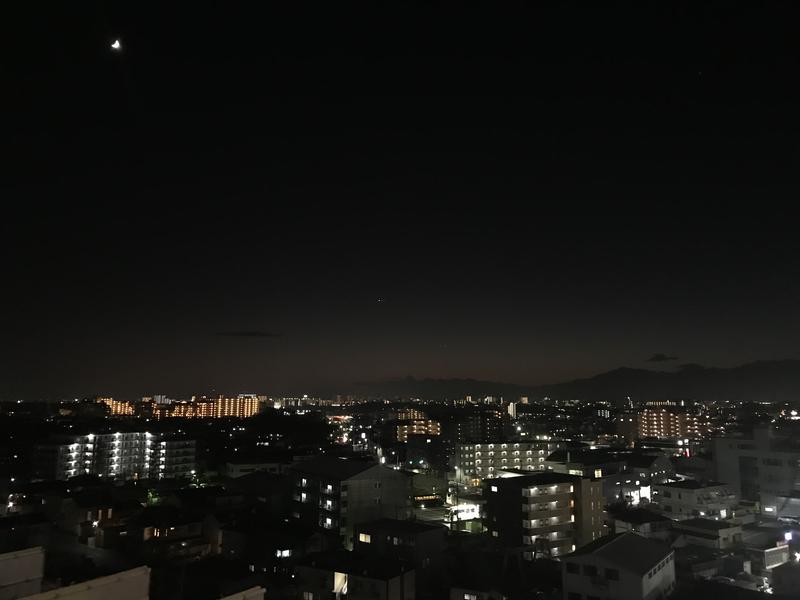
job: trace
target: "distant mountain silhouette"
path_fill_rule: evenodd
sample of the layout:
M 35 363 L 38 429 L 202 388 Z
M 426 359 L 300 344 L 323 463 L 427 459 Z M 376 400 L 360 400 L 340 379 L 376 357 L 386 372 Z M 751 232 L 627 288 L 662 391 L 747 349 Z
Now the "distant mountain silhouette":
M 777 361 L 758 361 L 731 368 L 704 367 L 696 364 L 684 364 L 669 370 L 654 370 L 623 367 L 588 378 L 548 385 L 532 386 L 467 379 L 423 379 L 407 378 L 357 384 L 357 392 L 377 397 L 392 398 L 418 397 L 428 399 L 460 398 L 469 395 L 477 397 L 496 396 L 512 398 L 524 395 L 534 400 L 545 396 L 558 399 L 602 400 L 621 402 L 628 396 L 635 400 L 669 399 L 783 401 L 800 399 L 800 360 L 781 360 Z

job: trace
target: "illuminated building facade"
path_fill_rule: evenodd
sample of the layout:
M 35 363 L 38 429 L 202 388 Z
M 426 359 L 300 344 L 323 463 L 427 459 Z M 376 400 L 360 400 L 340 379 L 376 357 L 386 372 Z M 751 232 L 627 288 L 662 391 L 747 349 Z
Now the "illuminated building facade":
M 549 455 L 562 447 L 562 443 L 551 439 L 541 439 L 532 441 L 520 442 L 508 442 L 477 444 L 459 444 L 456 450 L 456 476 L 459 481 L 474 480 L 496 476 L 497 471 L 509 469 L 520 469 L 530 471 L 542 471 L 546 469 L 545 461 Z
M 195 469 L 196 454 L 195 441 L 181 438 L 169 438 L 147 432 L 119 432 L 115 433 L 93 434 L 60 437 L 47 444 L 41 444 L 36 448 L 35 469 L 39 478 L 63 480 L 82 474 L 92 474 L 113 479 L 179 478 L 191 476 Z
M 637 413 L 626 413 L 619 416 L 617 420 L 617 433 L 631 442 L 637 439 L 648 438 L 701 439 L 708 436 L 710 431 L 710 423 L 705 416 L 685 412 L 668 408 L 647 408 Z
M 483 495 L 485 502 L 483 519 L 485 528 L 504 546 L 523 547 L 523 556 L 528 559 L 544 556 L 558 556 L 566 554 L 603 536 L 605 532 L 604 519 L 604 503 L 601 481 L 579 476 L 554 473 L 529 474 L 484 480 Z
M 106 405 L 109 409 L 112 416 L 133 416 L 135 413 L 135 408 L 132 402 L 116 400 L 109 397 L 107 398 L 99 398 L 97 401 Z
M 441 427 L 439 422 L 434 420 L 412 420 L 408 421 L 401 421 L 396 424 L 396 437 L 397 441 L 403 443 L 407 442 L 409 436 L 414 435 L 439 436 L 441 432 Z
M 190 418 L 248 418 L 260 412 L 264 402 L 263 398 L 253 394 L 241 394 L 235 397 L 202 398 L 153 406 L 153 416 L 157 419 L 173 417 Z

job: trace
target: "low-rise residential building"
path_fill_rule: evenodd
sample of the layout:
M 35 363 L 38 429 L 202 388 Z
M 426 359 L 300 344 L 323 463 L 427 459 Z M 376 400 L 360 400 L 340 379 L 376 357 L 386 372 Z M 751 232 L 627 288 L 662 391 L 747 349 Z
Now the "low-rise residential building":
M 694 518 L 676 522 L 673 528 L 675 533 L 685 538 L 686 543 L 695 545 L 724 550 L 740 545 L 742 541 L 742 526 L 734 522 L 700 518 Z
M 566 557 L 562 561 L 563 600 L 593 600 L 603 598 L 613 598 L 617 600 L 654 600 L 668 597 L 675 588 L 675 572 L 674 553 L 668 545 L 633 533 L 620 533 L 600 538 Z
M 295 584 L 299 592 L 298 598 L 305 600 L 317 600 L 345 597 L 349 600 L 412 600 L 416 598 L 414 568 L 400 561 L 384 558 L 378 558 L 347 551 L 313 554 L 295 566 L 296 577 Z
M 402 560 L 414 566 L 416 573 L 417 586 L 423 586 L 429 584 L 433 574 L 441 572 L 443 555 L 447 544 L 447 528 L 440 525 L 420 521 L 389 519 L 381 519 L 356 525 L 354 551 Z
M 653 485 L 653 494 L 651 500 L 655 508 L 674 519 L 684 519 L 698 517 L 704 517 L 714 519 L 724 519 L 732 517 L 739 500 L 729 485 L 723 483 L 712 481 L 703 482 L 689 479 L 679 481 L 662 483 Z
M 483 489 L 485 500 L 483 520 L 486 529 L 505 546 L 522 548 L 525 558 L 563 555 L 602 536 L 605 532 L 604 525 L 604 503 L 600 481 L 573 475 L 553 473 L 529 474 L 518 474 L 484 481 Z

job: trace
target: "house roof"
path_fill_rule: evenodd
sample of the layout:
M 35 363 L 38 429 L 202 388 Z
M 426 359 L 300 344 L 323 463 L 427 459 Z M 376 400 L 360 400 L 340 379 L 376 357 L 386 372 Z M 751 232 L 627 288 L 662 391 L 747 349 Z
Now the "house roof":
M 377 462 L 354 459 L 325 456 L 318 456 L 311 459 L 299 461 L 292 466 L 292 470 L 298 473 L 335 480 L 343 480 L 348 479 L 373 467 L 378 466 Z
M 622 533 L 605 536 L 579 549 L 570 556 L 580 556 L 591 555 L 600 557 L 606 561 L 624 570 L 631 571 L 640 575 L 644 575 L 672 552 L 671 548 L 665 544 L 631 533 Z
M 526 471 L 521 471 L 519 476 L 484 479 L 485 485 L 496 485 L 499 483 L 502 485 L 513 485 L 521 487 L 525 487 L 539 485 L 546 485 L 566 483 L 573 483 L 577 480 L 581 480 L 581 476 L 552 472 L 531 473 Z

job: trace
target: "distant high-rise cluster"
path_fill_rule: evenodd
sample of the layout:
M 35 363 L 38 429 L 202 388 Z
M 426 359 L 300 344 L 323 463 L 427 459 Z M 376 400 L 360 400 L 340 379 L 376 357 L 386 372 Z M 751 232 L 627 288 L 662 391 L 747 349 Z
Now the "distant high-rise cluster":
M 227 417 L 242 418 L 247 418 L 257 414 L 262 411 L 267 398 L 251 394 L 241 394 L 235 397 L 220 396 L 216 398 L 203 398 L 186 401 L 178 401 L 167 404 L 166 403 L 152 404 L 152 416 L 157 419 L 174 417 L 193 418 L 223 418 Z

